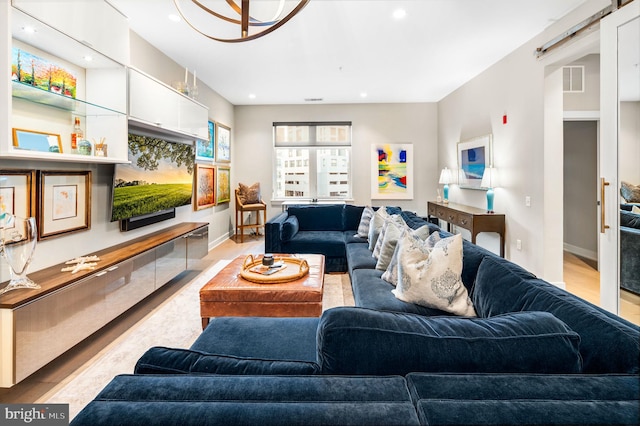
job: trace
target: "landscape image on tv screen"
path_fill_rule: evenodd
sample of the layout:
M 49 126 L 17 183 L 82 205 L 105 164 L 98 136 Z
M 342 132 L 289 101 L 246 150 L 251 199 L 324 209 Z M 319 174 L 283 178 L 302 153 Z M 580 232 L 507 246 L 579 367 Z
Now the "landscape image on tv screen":
M 193 185 L 194 153 L 192 146 L 186 144 L 170 142 L 162 139 L 130 134 L 128 138 L 130 164 L 119 164 L 115 165 L 112 205 L 112 213 L 111 222 L 150 214 L 174 208 L 179 206 L 191 204 Z

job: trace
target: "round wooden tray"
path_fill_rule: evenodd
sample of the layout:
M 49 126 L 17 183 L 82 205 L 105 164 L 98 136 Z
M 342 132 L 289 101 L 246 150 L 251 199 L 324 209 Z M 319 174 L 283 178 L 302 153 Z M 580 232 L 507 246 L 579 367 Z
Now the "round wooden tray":
M 262 257 L 256 259 L 250 254 L 245 258 L 240 276 L 249 281 L 262 284 L 273 284 L 284 283 L 297 280 L 305 276 L 309 271 L 309 266 L 306 260 L 293 257 L 283 257 L 274 259 L 275 262 L 284 262 L 286 268 L 271 275 L 265 275 L 258 272 L 251 271 L 252 268 L 262 265 Z

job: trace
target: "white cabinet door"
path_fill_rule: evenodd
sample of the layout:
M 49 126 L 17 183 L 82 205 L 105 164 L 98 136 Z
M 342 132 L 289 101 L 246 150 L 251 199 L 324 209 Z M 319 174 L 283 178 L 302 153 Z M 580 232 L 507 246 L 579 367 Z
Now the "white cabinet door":
M 180 127 L 183 132 L 193 135 L 195 138 L 207 140 L 209 138 L 208 131 L 208 109 L 200 104 L 184 97 L 180 101 Z
M 180 95 L 174 92 L 159 82 L 133 69 L 129 69 L 129 117 L 150 124 L 166 129 L 177 131 L 179 128 L 179 109 Z
M 127 18 L 105 1 L 49 0 L 12 0 L 12 5 L 17 8 L 110 58 L 122 64 L 129 64 L 129 30 Z

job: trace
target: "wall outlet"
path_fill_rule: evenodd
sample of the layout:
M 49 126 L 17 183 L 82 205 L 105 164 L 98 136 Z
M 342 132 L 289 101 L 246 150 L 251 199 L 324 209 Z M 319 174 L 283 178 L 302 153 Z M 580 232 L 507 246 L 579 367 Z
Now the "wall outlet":
M 519 239 L 517 239 L 516 242 L 516 246 L 517 250 L 522 250 L 522 241 Z
M 526 196 L 525 199 L 525 206 L 527 207 L 531 207 L 531 198 L 530 196 Z

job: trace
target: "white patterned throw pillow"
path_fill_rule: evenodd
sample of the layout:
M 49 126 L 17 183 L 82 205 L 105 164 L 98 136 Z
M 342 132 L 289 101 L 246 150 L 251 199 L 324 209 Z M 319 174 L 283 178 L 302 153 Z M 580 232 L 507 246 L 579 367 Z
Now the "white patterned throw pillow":
M 374 214 L 374 210 L 370 206 L 366 206 L 363 210 L 357 232 L 355 236 L 363 238 L 368 238 L 369 233 L 370 223 Z
M 461 234 L 439 240 L 431 250 L 425 242 L 407 233 L 398 243 L 398 281 L 396 289 L 392 291 L 396 297 L 401 300 L 463 316 L 476 317 L 477 315 L 461 278 L 463 254 L 463 246 Z
M 369 244 L 368 249 L 373 252 L 376 243 L 382 228 L 386 219 L 390 217 L 384 206 L 378 209 L 374 214 L 371 220 L 369 229 L 368 238 Z
M 387 219 L 386 219 L 381 230 L 375 245 L 372 255 L 376 260 L 379 258 L 385 238 L 386 233 L 389 228 L 393 225 L 405 227 L 405 223 L 400 215 L 392 215 Z M 400 235 L 396 235 L 396 239 Z
M 425 241 L 428 248 L 432 249 L 436 242 L 441 239 L 440 235 L 437 231 L 430 234 L 429 227 L 425 225 L 415 230 L 406 226 L 403 232 L 398 239 L 398 242 L 404 235 L 404 233 L 409 233 Z M 392 256 L 387 266 L 385 271 L 381 277 L 384 280 L 395 286 L 397 285 L 398 269 L 398 246 L 397 241 Z M 375 268 L 378 269 L 379 261 Z

